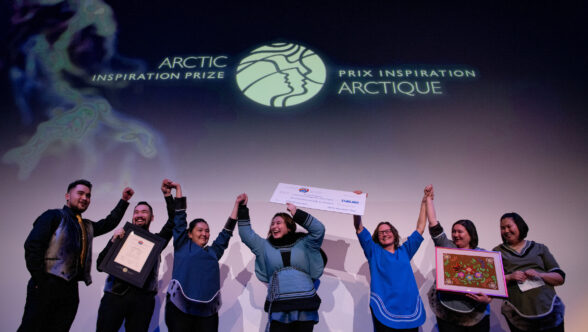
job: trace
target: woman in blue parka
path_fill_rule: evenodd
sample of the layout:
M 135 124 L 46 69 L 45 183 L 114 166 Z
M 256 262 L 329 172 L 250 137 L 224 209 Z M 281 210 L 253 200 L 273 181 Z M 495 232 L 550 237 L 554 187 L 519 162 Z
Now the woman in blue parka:
M 227 247 L 236 223 L 237 202 L 223 229 L 209 247 L 208 244 L 210 233 L 208 223 L 203 219 L 193 219 L 186 229 L 186 198 L 182 196 L 181 188 L 178 183 L 171 184 L 176 190 L 176 206 L 173 235 L 174 243 L 174 262 L 172 276 L 168 290 L 165 314 L 165 322 L 170 332 L 185 331 L 218 331 L 219 318 L 218 311 L 221 305 L 219 261 Z

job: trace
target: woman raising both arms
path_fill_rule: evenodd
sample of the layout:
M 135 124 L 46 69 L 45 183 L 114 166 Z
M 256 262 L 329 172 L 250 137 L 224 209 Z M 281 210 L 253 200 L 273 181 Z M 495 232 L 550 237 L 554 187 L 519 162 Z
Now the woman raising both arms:
M 268 293 L 264 309 L 269 313 L 267 331 L 292 332 L 312 331 L 319 319 L 318 310 L 321 301 L 316 292 L 316 286 L 318 279 L 322 274 L 326 263 L 320 249 L 325 233 L 325 228 L 322 223 L 309 214 L 299 209 L 294 204 L 286 203 L 289 213 L 277 212 L 271 220 L 267 238 L 262 238 L 252 229 L 247 206 L 247 195 L 240 202 L 238 213 L 239 234 L 242 240 L 255 256 L 255 272 L 257 277 L 261 282 L 268 283 Z M 306 229 L 308 233 L 296 232 L 297 224 Z
M 415 231 L 408 237 L 407 241 L 400 245 L 400 238 L 397 230 L 389 221 L 380 222 L 375 229 L 373 237 L 362 223 L 361 216 L 354 216 L 354 224 L 358 238 L 368 261 L 371 275 L 370 290 L 370 308 L 372 315 L 374 331 L 418 331 L 418 327 L 425 322 L 426 314 L 410 262 L 423 240 L 422 234 L 426 224 L 426 204 L 423 196 Z M 362 191 L 354 191 L 359 195 Z
M 182 195 L 182 190 L 180 184 L 174 182 L 169 186 L 176 189 L 176 207 L 173 232 L 174 258 L 172 277 L 168 290 L 165 312 L 165 322 L 170 332 L 193 331 L 201 331 L 214 332 L 218 331 L 219 320 L 218 311 L 221 305 L 219 261 L 228 245 L 234 228 L 236 224 L 238 201 L 236 201 L 232 212 L 223 229 L 209 247 L 208 243 L 210 236 L 210 230 L 207 222 L 203 219 L 198 218 L 191 221 L 187 229 L 186 197 Z

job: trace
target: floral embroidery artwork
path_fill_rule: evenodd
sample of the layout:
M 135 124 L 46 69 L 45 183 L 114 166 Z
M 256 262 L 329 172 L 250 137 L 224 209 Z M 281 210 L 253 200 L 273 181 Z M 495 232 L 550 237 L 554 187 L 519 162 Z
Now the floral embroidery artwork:
M 445 280 L 445 284 L 449 285 L 471 287 L 486 289 L 497 290 L 498 288 L 495 265 L 493 257 L 487 257 L 467 255 L 463 255 L 448 253 L 443 253 L 443 260 L 444 272 Z

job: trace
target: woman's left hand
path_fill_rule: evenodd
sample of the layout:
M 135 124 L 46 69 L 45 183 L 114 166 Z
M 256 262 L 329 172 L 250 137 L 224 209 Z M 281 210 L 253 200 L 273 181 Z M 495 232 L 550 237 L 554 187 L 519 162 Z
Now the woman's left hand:
M 297 208 L 294 204 L 290 203 L 286 203 L 287 209 L 291 214 L 293 216 L 295 215 Z
M 482 293 L 474 294 L 467 293 L 466 296 L 476 301 L 484 303 L 490 303 L 492 299 L 488 296 L 487 295 Z

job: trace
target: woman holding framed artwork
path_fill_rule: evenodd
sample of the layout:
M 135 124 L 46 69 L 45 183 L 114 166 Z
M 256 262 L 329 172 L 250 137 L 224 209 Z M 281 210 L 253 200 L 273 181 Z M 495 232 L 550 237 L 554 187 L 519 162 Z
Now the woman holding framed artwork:
M 489 312 L 490 314 L 489 303 L 492 301 L 490 297 L 482 293 L 474 294 L 462 294 L 436 290 L 436 284 L 433 284 L 429 294 L 429 300 L 431 307 L 437 319 L 437 325 L 440 332 L 488 332 L 490 329 Z M 427 217 L 429 224 L 429 231 L 436 247 L 467 249 L 476 249 L 481 250 L 478 246 L 478 236 L 476 228 L 474 224 L 471 220 L 464 219 L 456 221 L 452 226 L 451 233 L 451 240 L 446 236 L 441 225 L 437 219 L 435 208 L 433 201 L 434 197 L 434 190 L 432 185 L 425 187 L 425 196 L 427 208 Z

